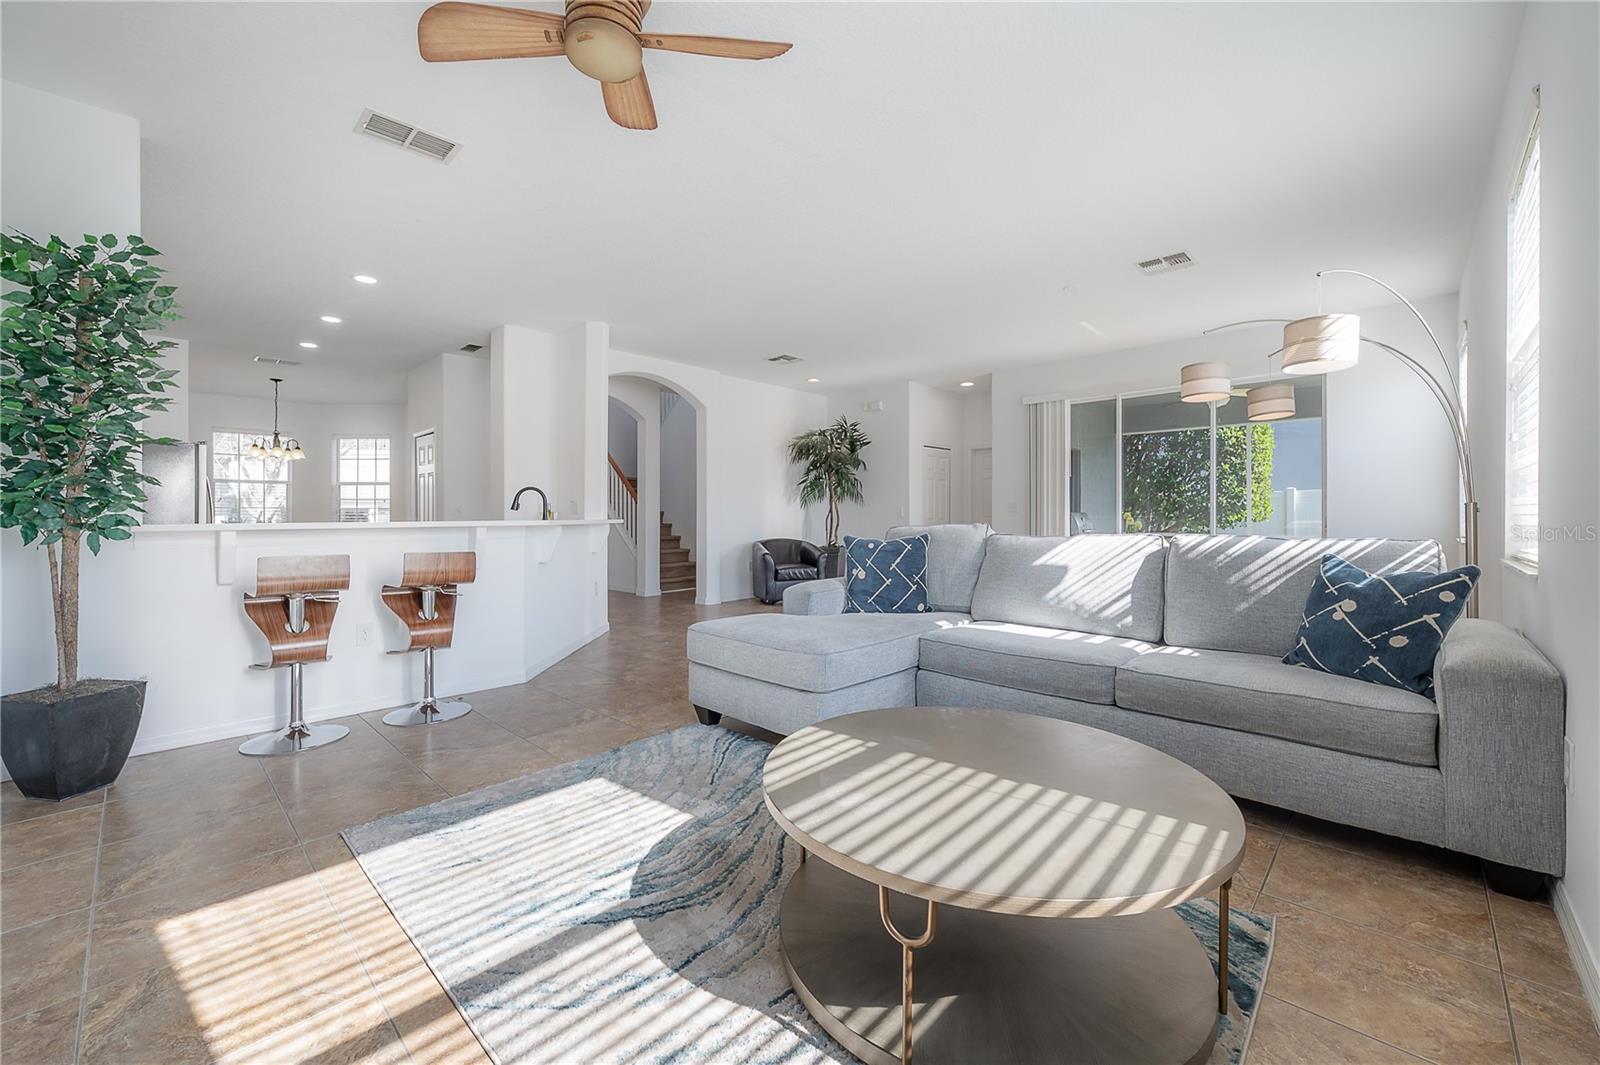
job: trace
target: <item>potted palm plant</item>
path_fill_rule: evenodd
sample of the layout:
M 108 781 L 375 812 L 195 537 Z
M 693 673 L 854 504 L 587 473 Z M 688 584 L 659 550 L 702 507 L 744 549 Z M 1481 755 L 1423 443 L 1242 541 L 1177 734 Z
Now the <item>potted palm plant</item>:
M 801 477 L 797 485 L 801 504 L 806 506 L 827 500 L 822 576 L 835 576 L 842 572 L 840 561 L 840 505 L 841 501 L 862 502 L 864 498 L 860 474 L 867 467 L 861 453 L 871 442 L 858 423 L 841 415 L 834 423 L 793 437 L 788 446 L 789 461 L 801 467 Z
M 174 343 L 148 335 L 177 317 L 173 287 L 159 283 L 163 271 L 150 261 L 159 254 L 136 235 L 122 239 L 110 234 L 71 245 L 56 236 L 42 244 L 24 235 L 0 236 L 0 275 L 6 282 L 0 381 L 0 527 L 18 529 L 23 544 L 40 543 L 48 559 L 58 674 L 54 685 L 0 698 L 0 755 L 23 795 L 56 801 L 112 783 L 125 764 L 142 712 L 145 681 L 79 678 L 79 580 L 82 547 L 97 555 L 104 542 L 129 539 L 145 499 L 142 486 L 156 482 L 139 468 L 143 445 L 176 442 L 147 435 L 143 421 L 171 401 L 164 395 L 177 371 L 162 367 L 160 352 Z

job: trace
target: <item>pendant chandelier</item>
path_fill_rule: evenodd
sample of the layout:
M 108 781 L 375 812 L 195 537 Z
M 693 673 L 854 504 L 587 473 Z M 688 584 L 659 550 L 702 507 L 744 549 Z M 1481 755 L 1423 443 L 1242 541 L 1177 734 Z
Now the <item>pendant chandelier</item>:
M 273 429 L 270 441 L 258 437 L 247 450 L 248 454 L 255 457 L 270 457 L 284 458 L 291 461 L 306 458 L 305 452 L 294 438 L 281 436 L 279 430 L 278 405 L 279 387 L 283 379 L 275 377 L 270 379 L 274 386 L 274 406 Z

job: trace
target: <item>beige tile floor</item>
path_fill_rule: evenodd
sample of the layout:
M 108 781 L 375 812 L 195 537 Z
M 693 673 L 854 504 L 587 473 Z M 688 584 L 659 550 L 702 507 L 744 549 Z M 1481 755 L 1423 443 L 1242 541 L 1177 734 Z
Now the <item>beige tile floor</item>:
M 112 789 L 57 805 L 24 800 L 8 782 L 0 792 L 0 1058 L 9 1065 L 235 1062 L 482 1062 L 484 1054 L 339 837 L 338 829 L 694 721 L 686 696 L 683 629 L 698 618 L 761 609 L 753 602 L 699 609 L 685 595 L 649 600 L 612 596 L 612 632 L 525 685 L 473 694 L 474 714 L 432 729 L 399 730 L 381 725 L 381 712 L 345 719 L 352 735 L 335 746 L 288 759 L 254 760 L 237 755 L 233 740 L 135 758 Z M 1457 856 L 1250 805 L 1249 854 L 1236 882 L 1234 904 L 1277 916 L 1277 946 L 1248 1065 L 1433 1062 L 1571 1065 L 1600 1061 L 1600 1042 L 1551 909 L 1487 892 L 1476 863 Z

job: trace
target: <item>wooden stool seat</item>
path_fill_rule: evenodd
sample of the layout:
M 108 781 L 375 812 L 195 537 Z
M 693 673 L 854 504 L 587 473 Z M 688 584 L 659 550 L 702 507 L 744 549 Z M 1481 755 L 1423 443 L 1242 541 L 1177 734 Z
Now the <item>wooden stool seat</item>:
M 451 646 L 460 584 L 474 582 L 476 573 L 476 554 L 471 551 L 404 554 L 401 585 L 384 585 L 381 594 L 384 603 L 406 627 L 409 642 L 406 648 L 387 653 L 394 654 L 422 653 L 424 661 L 424 691 L 422 700 L 414 705 L 393 711 L 384 717 L 385 723 L 398 726 L 430 724 L 453 719 L 470 711 L 472 706 L 461 700 L 438 701 L 434 694 L 433 651 Z
M 288 754 L 334 742 L 348 734 L 348 728 L 340 725 L 307 725 L 303 715 L 303 664 L 329 660 L 328 645 L 340 592 L 350 587 L 349 555 L 322 555 L 318 556 L 268 556 L 257 559 L 256 591 L 242 598 L 247 617 L 267 639 L 271 658 L 268 662 L 248 666 L 257 670 L 290 668 L 290 722 L 285 730 L 248 739 L 239 747 L 241 753 L 256 756 Z

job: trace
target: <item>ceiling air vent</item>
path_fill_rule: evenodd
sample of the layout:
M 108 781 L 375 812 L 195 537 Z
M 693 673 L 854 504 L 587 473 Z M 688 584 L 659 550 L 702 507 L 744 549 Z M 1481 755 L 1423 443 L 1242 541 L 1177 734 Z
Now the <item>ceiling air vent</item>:
M 1169 272 L 1187 267 L 1193 264 L 1193 260 L 1187 252 L 1178 252 L 1151 259 L 1142 261 L 1137 264 L 1138 269 L 1145 275 L 1151 275 Z
M 253 356 L 253 362 L 260 364 L 279 366 L 297 366 L 301 364 L 298 360 L 294 360 L 261 355 Z
M 465 353 L 475 353 L 483 349 L 483 345 L 475 343 L 469 343 L 461 346 L 459 350 Z
M 800 358 L 791 354 L 780 354 L 769 357 L 766 361 L 774 363 L 791 363 L 801 361 Z
M 365 133 L 424 154 L 442 162 L 449 162 L 458 152 L 460 147 L 458 143 L 367 109 L 363 112 L 356 132 Z

